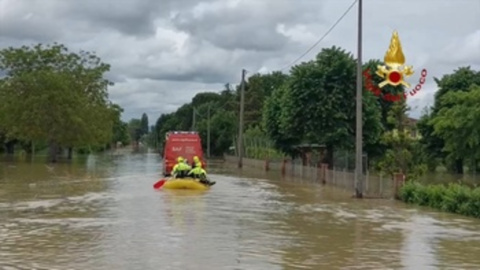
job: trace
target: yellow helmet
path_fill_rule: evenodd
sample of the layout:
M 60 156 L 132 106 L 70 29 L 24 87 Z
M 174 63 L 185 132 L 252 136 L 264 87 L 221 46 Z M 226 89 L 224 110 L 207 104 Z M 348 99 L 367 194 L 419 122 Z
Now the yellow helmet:
M 194 156 L 193 159 L 196 163 L 197 162 L 199 161 L 199 157 L 198 156 Z
M 183 156 L 182 158 L 181 156 L 177 158 L 177 162 L 183 162 L 184 161 Z

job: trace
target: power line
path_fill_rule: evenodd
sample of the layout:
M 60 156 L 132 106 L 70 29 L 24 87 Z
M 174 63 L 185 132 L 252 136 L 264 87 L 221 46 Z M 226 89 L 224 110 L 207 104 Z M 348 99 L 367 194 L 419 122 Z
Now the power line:
M 308 50 L 295 60 L 289 64 L 283 67 L 280 71 L 282 71 L 287 68 L 292 66 L 293 65 L 307 54 L 317 46 L 337 25 L 348 13 L 353 7 L 357 2 L 359 0 L 355 0 L 347 9 L 341 16 L 330 28 L 324 35 L 311 46 Z

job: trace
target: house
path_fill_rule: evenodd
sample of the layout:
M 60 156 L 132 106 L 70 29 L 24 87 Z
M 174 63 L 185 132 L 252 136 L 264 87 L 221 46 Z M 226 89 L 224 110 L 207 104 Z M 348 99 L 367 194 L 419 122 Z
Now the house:
M 408 117 L 407 116 L 406 127 L 406 128 L 410 130 L 410 133 L 413 138 L 420 138 L 420 134 L 419 134 L 416 126 L 418 121 L 419 120 L 414 118 Z

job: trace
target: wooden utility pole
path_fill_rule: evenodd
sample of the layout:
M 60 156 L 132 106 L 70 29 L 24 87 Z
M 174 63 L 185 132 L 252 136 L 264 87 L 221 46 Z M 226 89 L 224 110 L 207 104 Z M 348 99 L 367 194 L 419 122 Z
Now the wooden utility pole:
M 238 168 L 242 168 L 243 164 L 243 136 L 244 106 L 244 102 L 245 82 L 245 78 L 246 70 L 242 68 L 242 78 L 241 82 L 240 99 L 240 105 L 239 126 L 239 133 L 237 142 L 238 148 L 238 155 L 239 153 L 238 160 Z
M 358 0 L 358 21 L 357 25 L 358 29 L 357 52 L 357 66 L 356 89 L 356 139 L 355 182 L 355 195 L 358 199 L 363 197 L 363 135 L 362 106 L 363 88 L 362 84 L 363 80 L 362 75 L 362 0 Z
M 210 132 L 211 128 L 210 123 L 210 114 L 211 104 L 208 105 L 207 118 L 208 118 L 207 121 L 207 156 L 209 160 L 210 158 L 210 149 L 211 145 L 210 138 Z

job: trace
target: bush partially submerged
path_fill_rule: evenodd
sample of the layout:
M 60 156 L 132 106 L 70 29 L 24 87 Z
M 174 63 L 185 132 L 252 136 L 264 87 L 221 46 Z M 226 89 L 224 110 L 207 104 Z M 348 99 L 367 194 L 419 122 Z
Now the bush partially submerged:
M 405 202 L 408 203 L 432 207 L 443 211 L 480 218 L 480 187 L 471 188 L 467 186 L 454 183 L 446 185 L 423 185 L 417 182 L 413 182 L 408 182 L 400 189 L 400 199 Z

